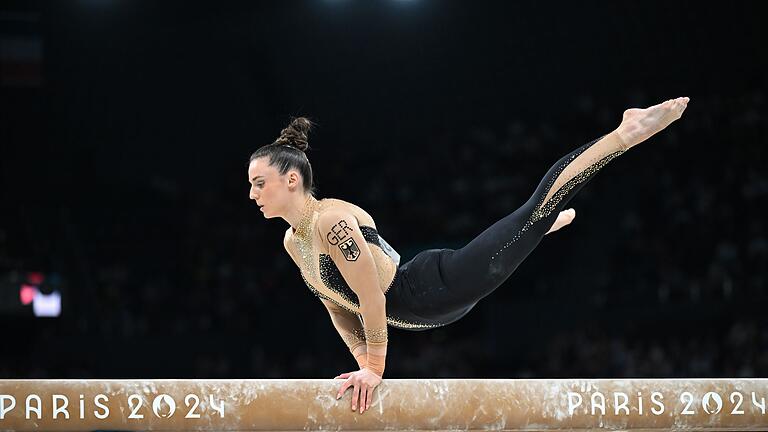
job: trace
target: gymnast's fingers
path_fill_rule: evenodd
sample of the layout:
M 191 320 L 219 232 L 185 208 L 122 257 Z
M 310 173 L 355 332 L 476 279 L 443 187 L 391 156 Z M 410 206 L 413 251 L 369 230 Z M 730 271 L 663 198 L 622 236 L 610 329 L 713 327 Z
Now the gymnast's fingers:
M 337 395 L 337 399 L 339 399 L 344 393 L 349 386 L 350 386 L 351 382 L 350 380 L 347 380 L 342 386 L 339 391 Z
M 367 398 L 365 404 L 366 409 L 369 409 L 370 406 L 372 401 L 373 396 L 374 388 L 370 388 L 367 394 Z
M 353 389 L 352 398 L 352 410 L 354 411 L 356 408 L 360 389 L 360 385 L 356 382 Z
M 365 410 L 366 403 L 368 390 L 367 385 L 363 384 L 361 387 L 360 402 L 360 409 L 359 411 L 361 415 Z

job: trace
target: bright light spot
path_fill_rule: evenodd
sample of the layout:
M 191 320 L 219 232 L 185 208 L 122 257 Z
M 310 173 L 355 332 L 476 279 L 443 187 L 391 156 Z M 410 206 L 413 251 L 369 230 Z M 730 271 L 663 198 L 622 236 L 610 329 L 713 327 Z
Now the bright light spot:
M 49 295 L 39 293 L 34 297 L 33 308 L 34 315 L 38 317 L 58 317 L 61 312 L 61 295 L 59 291 L 55 291 Z

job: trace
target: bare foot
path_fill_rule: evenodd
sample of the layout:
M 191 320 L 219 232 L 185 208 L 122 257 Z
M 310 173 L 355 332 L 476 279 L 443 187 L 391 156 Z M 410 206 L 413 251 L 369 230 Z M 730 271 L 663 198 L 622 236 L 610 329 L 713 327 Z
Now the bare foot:
M 572 208 L 560 212 L 556 220 L 550 229 L 547 233 L 548 234 L 557 230 L 571 223 L 574 219 L 576 214 L 574 209 Z
M 622 123 L 616 131 L 627 147 L 627 149 L 644 141 L 665 128 L 674 121 L 680 118 L 690 99 L 687 97 L 680 97 L 675 99 L 671 99 L 659 104 L 643 109 L 634 108 L 626 110 L 623 115 Z

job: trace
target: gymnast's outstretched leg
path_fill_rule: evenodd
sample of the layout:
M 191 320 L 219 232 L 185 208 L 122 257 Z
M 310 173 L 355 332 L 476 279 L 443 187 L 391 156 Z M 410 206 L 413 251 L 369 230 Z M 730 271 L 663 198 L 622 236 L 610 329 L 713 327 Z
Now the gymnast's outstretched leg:
M 689 99 L 685 96 L 643 109 L 630 109 L 625 111 L 621 124 L 616 130 L 585 144 L 558 160 L 547 172 L 531 197 L 525 204 L 484 231 L 460 250 L 444 249 L 439 261 L 440 271 L 447 289 L 445 296 L 447 309 L 456 309 L 473 304 L 490 293 L 506 280 L 538 244 L 552 226 L 560 212 L 579 190 L 604 166 L 613 159 L 666 127 L 681 116 Z

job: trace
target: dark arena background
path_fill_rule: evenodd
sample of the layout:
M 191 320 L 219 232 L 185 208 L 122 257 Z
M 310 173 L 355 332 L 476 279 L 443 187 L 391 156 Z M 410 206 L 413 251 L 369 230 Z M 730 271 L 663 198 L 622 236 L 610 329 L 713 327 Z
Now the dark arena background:
M 370 211 L 382 236 L 407 260 L 425 248 L 458 248 L 527 200 L 547 169 L 565 153 L 617 127 L 626 108 L 650 106 L 681 95 L 692 98 L 682 119 L 607 166 L 568 204 L 578 212 L 574 223 L 548 236 L 505 283 L 458 322 L 431 331 L 411 332 L 390 328 L 386 378 L 587 378 L 759 377 L 768 375 L 768 201 L 765 16 L 758 2 L 490 2 L 429 0 L 261 2 L 196 2 L 73 0 L 0 2 L 0 378 L 328 378 L 358 368 L 322 305 L 306 286 L 281 244 L 287 223 L 281 218 L 266 220 L 248 195 L 247 162 L 252 151 L 275 140 L 292 116 L 307 116 L 318 124 L 308 137 L 318 196 L 342 198 Z

